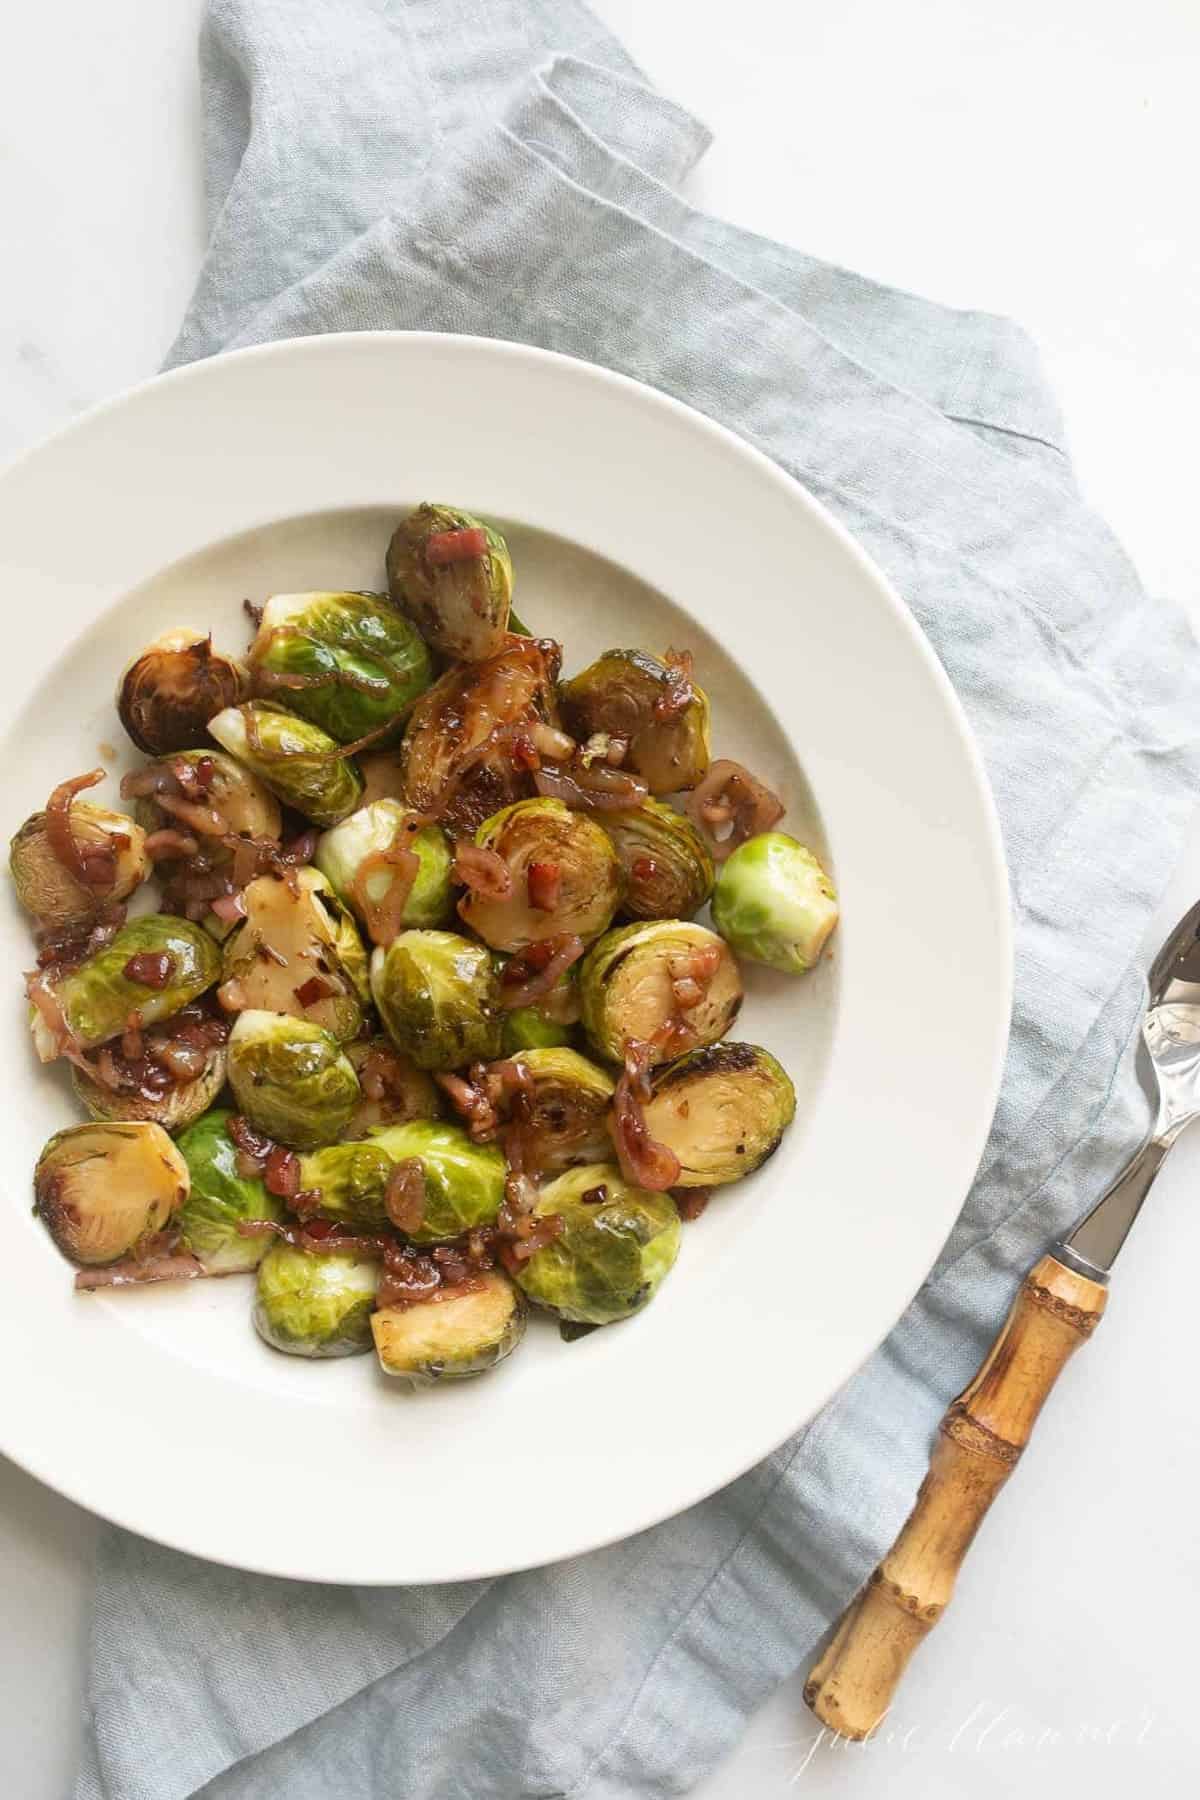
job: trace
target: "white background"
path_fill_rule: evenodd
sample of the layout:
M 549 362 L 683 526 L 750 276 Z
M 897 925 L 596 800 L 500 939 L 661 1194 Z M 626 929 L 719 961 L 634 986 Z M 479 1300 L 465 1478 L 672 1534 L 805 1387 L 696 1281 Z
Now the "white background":
M 1125 538 L 1151 588 L 1176 595 L 1200 623 L 1200 467 L 1193 424 L 1200 400 L 1200 238 L 1195 199 L 1200 13 L 1192 0 L 836 0 L 832 6 L 793 0 L 604 0 L 598 7 L 658 83 L 707 119 L 718 139 L 692 185 L 697 201 L 742 223 L 943 301 L 1014 313 L 1038 335 L 1065 408 L 1081 482 Z M 1192 1375 L 1195 1267 L 1200 1256 L 1200 1146 L 1183 1143 L 1122 1262 L 1103 1330 L 1067 1372 L 1027 1458 L 972 1554 L 953 1608 L 921 1654 L 879 1739 L 866 1747 L 821 1744 L 795 1678 L 763 1710 L 735 1755 L 701 1790 L 706 1800 L 771 1800 L 792 1791 L 873 1800 L 1049 1795 L 1071 1780 L 1099 1795 L 1192 1793 L 1200 1784 L 1192 1609 L 1200 1592 L 1195 1506 L 1200 1460 Z M 202 0 L 61 0 L 6 16 L 0 65 L 0 456 L 17 451 L 85 406 L 154 371 L 174 334 L 203 250 L 195 41 Z M 0 1460 L 0 1790 L 18 1800 L 61 1800 L 70 1789 L 92 1529 L 90 1519 Z M 1200 891 L 1200 829 L 1163 911 L 1163 926 Z

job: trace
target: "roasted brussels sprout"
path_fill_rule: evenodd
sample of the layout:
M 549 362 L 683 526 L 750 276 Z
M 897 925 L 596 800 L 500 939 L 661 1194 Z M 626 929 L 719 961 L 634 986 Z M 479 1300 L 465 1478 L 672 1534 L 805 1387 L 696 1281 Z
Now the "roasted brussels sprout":
M 332 1143 L 304 1154 L 300 1160 L 300 1190 L 305 1196 L 305 1207 L 312 1214 L 358 1230 L 381 1230 L 389 1224 L 385 1195 L 394 1166 L 386 1150 L 371 1140 Z
M 212 1276 L 253 1270 L 260 1264 L 272 1241 L 270 1234 L 243 1235 L 238 1229 L 239 1224 L 262 1220 L 282 1221 L 284 1214 L 281 1202 L 270 1194 L 260 1176 L 241 1174 L 238 1149 L 228 1135 L 229 1109 L 213 1109 L 189 1127 L 176 1142 L 190 1173 L 190 1192 L 176 1219 L 181 1242 Z
M 226 1079 L 226 1052 L 223 1044 L 214 1044 L 198 1052 L 199 1074 L 167 1081 L 153 1075 L 149 1081 L 123 1058 L 114 1058 L 102 1048 L 91 1061 L 94 1068 L 104 1058 L 106 1072 L 116 1080 L 102 1080 L 98 1072 L 89 1072 L 80 1061 L 71 1067 L 72 1086 L 82 1105 L 93 1119 L 147 1121 L 160 1124 L 167 1132 L 178 1133 L 200 1117 L 217 1097 Z M 164 1034 L 164 1042 L 169 1044 L 169 1035 Z
M 723 1038 L 739 1011 L 744 991 L 736 963 L 723 939 L 699 924 L 678 920 L 654 920 L 618 928 L 605 934 L 591 949 L 580 968 L 580 994 L 584 1027 L 596 1051 L 608 1059 L 621 1062 L 631 1042 L 647 1044 L 649 1063 L 659 1063 Z
M 150 862 L 145 851 L 145 833 L 131 818 L 93 803 L 73 798 L 69 803 L 69 814 L 40 811 L 28 818 L 10 841 L 10 869 L 18 902 L 46 928 L 63 928 L 93 920 L 102 903 L 125 900 L 150 874 Z M 71 866 L 63 858 L 60 832 L 68 827 L 75 852 L 66 847 Z M 93 882 L 80 877 L 91 868 L 98 872 Z
M 378 1284 L 378 1262 L 371 1256 L 343 1249 L 327 1252 L 306 1251 L 278 1241 L 269 1249 L 259 1265 L 253 1321 L 257 1332 L 269 1345 L 288 1354 L 311 1358 L 341 1357 L 370 1350 L 372 1340 L 370 1320 Z
M 621 898 L 624 883 L 617 855 L 605 831 L 591 819 L 554 799 L 536 798 L 520 802 L 501 811 L 478 828 L 476 844 L 496 854 L 508 871 L 512 889 L 505 899 L 470 890 L 459 902 L 458 910 L 465 923 L 496 949 L 515 953 L 544 938 L 571 933 L 587 940 L 606 930 Z
M 398 728 L 417 696 L 429 686 L 434 673 L 427 645 L 412 623 L 381 595 L 357 592 L 313 592 L 273 596 L 266 604 L 248 660 L 256 692 L 275 697 L 343 744 L 370 735 L 393 720 Z
M 430 1076 L 397 1051 L 386 1036 L 377 1036 L 347 1044 L 346 1051 L 359 1079 L 361 1098 L 341 1134 L 344 1140 L 362 1139 L 373 1127 L 437 1118 L 442 1110 L 440 1093 Z
M 509 728 L 554 715 L 553 669 L 541 641 L 513 640 L 484 662 L 451 668 L 419 699 L 410 716 L 401 751 L 403 798 L 412 809 L 441 818 L 447 829 L 459 834 L 473 830 L 502 806 L 531 793 L 531 780 L 500 737 Z
M 142 651 L 122 674 L 115 703 L 124 729 L 137 747 L 153 757 L 205 745 L 208 722 L 225 708 L 238 704 L 246 690 L 245 674 L 237 663 L 213 650 L 211 637 L 188 630 L 171 630 Z
M 718 930 L 739 954 L 789 973 L 803 973 L 815 966 L 838 920 L 838 905 L 833 885 L 812 852 L 784 833 L 769 832 L 753 837 L 732 852 L 722 866 L 712 902 L 713 919 Z
M 486 1373 L 511 1354 L 524 1336 L 528 1309 L 522 1295 L 504 1275 L 494 1270 L 479 1275 L 475 1286 L 402 1307 L 381 1308 L 372 1315 L 371 1327 L 380 1368 L 388 1376 L 404 1380 L 412 1388 L 423 1388 L 441 1380 L 462 1379 Z
M 774 1152 L 794 1115 L 796 1101 L 792 1082 L 776 1058 L 760 1047 L 744 1043 L 721 1043 L 701 1049 L 656 1072 L 651 1097 L 644 1105 L 644 1119 L 651 1138 L 674 1153 L 681 1167 L 675 1186 L 708 1188 L 734 1181 L 753 1172 Z
M 315 824 L 326 828 L 337 823 L 360 805 L 363 781 L 350 757 L 341 755 L 338 743 L 315 724 L 260 700 L 223 710 L 209 722 L 209 732 L 221 746 L 251 770 L 276 796 Z
M 220 974 L 220 950 L 201 927 L 174 915 L 150 914 L 124 925 L 106 946 L 81 965 L 58 976 L 45 970 L 29 984 L 34 1007 L 32 1026 L 36 1051 L 43 1062 L 55 1059 L 68 1045 L 86 1051 L 133 1027 L 140 1029 L 172 1015 L 209 988 Z
M 613 843 L 625 873 L 626 888 L 622 906 L 623 913 L 637 919 L 689 918 L 707 902 L 713 890 L 715 871 L 711 853 L 690 821 L 664 804 L 649 797 L 638 809 L 604 815 L 603 826 Z
M 493 1224 L 503 1201 L 506 1167 L 504 1155 L 495 1144 L 475 1144 L 460 1127 L 439 1121 L 418 1121 L 382 1129 L 373 1134 L 368 1145 L 383 1149 L 394 1165 L 412 1158 L 420 1161 L 424 1172 L 425 1200 L 421 1224 L 406 1223 L 403 1234 L 415 1245 L 428 1245 L 451 1239 L 478 1226 Z
M 188 1166 L 174 1143 L 158 1124 L 139 1122 L 97 1122 L 67 1128 L 51 1137 L 38 1160 L 34 1176 L 35 1208 L 62 1253 L 79 1264 L 98 1265 L 117 1261 L 146 1236 L 162 1230 L 188 1195 Z
M 451 915 L 451 849 L 445 833 L 437 824 L 423 823 L 398 801 L 383 799 L 362 807 L 321 837 L 314 860 L 341 900 L 352 909 L 375 941 L 386 943 L 404 928 L 432 929 L 445 924 Z M 406 859 L 416 857 L 415 867 Z
M 512 586 L 512 566 L 504 538 L 470 514 L 442 505 L 423 503 L 398 526 L 388 546 L 386 565 L 391 600 L 409 615 L 430 645 L 444 657 L 456 662 L 479 662 L 501 649 L 508 624 Z
M 673 1202 L 665 1195 L 650 1193 L 627 1184 L 614 1164 L 597 1163 L 569 1170 L 541 1190 L 536 1209 L 537 1216 L 557 1215 L 563 1222 L 558 1236 L 538 1250 L 521 1266 L 516 1278 L 529 1299 L 567 1321 L 597 1326 L 628 1317 L 648 1302 L 675 1261 L 680 1241 L 680 1220 Z
M 278 840 L 282 832 L 282 816 L 278 799 L 253 773 L 228 754 L 210 745 L 206 748 L 178 752 L 162 758 L 124 778 L 123 790 L 138 795 L 137 815 L 148 832 L 171 827 L 187 833 L 195 816 L 189 810 L 195 807 L 215 816 L 205 822 L 211 827 L 202 834 L 205 854 L 217 860 L 231 856 L 233 851 L 221 843 L 216 827 L 219 823 L 225 834 L 239 837 Z
M 371 991 L 384 1026 L 397 1048 L 423 1070 L 450 1070 L 475 1060 L 489 1060 L 498 1054 L 502 1025 L 498 1001 L 498 979 L 491 954 L 481 945 L 452 933 L 441 931 L 405 931 L 386 948 L 376 948 L 371 963 Z
M 528 1101 L 523 1128 L 529 1146 L 530 1164 L 540 1171 L 555 1171 L 576 1163 L 596 1162 L 611 1152 L 606 1122 L 615 1086 L 610 1075 L 570 1048 L 542 1048 L 520 1051 L 513 1060 L 526 1072 Z
M 361 942 L 322 875 L 314 869 L 299 868 L 290 881 L 269 875 L 256 878 L 243 892 L 247 918 L 224 946 L 221 998 L 229 1011 L 256 1009 L 289 1014 L 325 1028 L 341 1041 L 355 1037 L 361 1028 L 363 1013 L 354 960 L 364 960 Z
M 623 766 L 643 776 L 653 794 L 669 794 L 693 787 L 704 774 L 710 761 L 708 697 L 690 677 L 690 659 L 669 652 L 663 661 L 639 650 L 610 650 L 562 687 L 560 697 L 564 726 L 581 742 L 600 732 L 628 744 Z
M 254 1127 L 277 1141 L 297 1149 L 310 1149 L 336 1140 L 358 1103 L 360 1092 L 355 1070 L 333 1035 L 320 1026 L 285 1014 L 253 1009 L 240 1012 L 229 1039 L 228 1078 L 239 1109 Z

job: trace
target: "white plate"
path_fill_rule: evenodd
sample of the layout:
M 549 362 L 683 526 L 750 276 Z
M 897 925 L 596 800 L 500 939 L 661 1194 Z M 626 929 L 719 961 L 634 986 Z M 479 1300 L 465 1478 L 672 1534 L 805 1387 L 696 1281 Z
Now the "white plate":
M 211 625 L 223 646 L 247 641 L 241 599 L 296 588 L 379 586 L 390 522 L 422 497 L 446 498 L 510 526 L 520 611 L 532 627 L 564 640 L 568 672 L 609 644 L 690 645 L 713 700 L 717 752 L 745 759 L 788 800 L 786 826 L 830 855 L 845 911 L 832 960 L 802 981 L 754 970 L 739 1035 L 772 1047 L 798 1081 L 800 1111 L 778 1154 L 752 1179 L 715 1197 L 654 1304 L 634 1320 L 565 1346 L 547 1323 L 494 1376 L 413 1398 L 389 1388 L 366 1356 L 328 1365 L 291 1360 L 260 1345 L 250 1327 L 250 1281 L 239 1278 L 83 1299 L 30 1208 L 30 1171 L 45 1137 L 74 1117 L 62 1071 L 34 1063 L 18 975 L 32 960 L 27 926 L 10 895 L 0 915 L 8 1026 L 0 1035 L 0 1076 L 9 1103 L 0 1160 L 8 1209 L 0 1300 L 1 1448 L 35 1475 L 104 1516 L 194 1554 L 275 1574 L 367 1584 L 461 1579 L 562 1558 L 646 1527 L 730 1481 L 811 1417 L 882 1338 L 930 1267 L 973 1177 L 996 1097 L 1009 1015 L 1010 957 L 1006 879 L 990 794 L 966 724 L 941 669 L 895 592 L 823 508 L 765 458 L 697 413 L 607 371 L 524 347 L 459 337 L 376 333 L 288 342 L 215 360 L 153 382 L 90 414 L 0 475 L 0 553 L 9 673 L 26 698 L 0 746 L 0 821 L 8 834 L 59 779 L 105 761 L 116 779 L 134 760 L 111 709 L 117 670 L 167 625 Z

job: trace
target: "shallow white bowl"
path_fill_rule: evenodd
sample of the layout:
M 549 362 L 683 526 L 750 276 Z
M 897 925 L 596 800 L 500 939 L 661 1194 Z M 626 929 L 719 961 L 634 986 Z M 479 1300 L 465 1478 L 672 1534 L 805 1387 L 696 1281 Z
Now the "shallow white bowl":
M 0 1304 L 0 1448 L 40 1478 L 109 1519 L 195 1554 L 280 1575 L 375 1584 L 469 1578 L 579 1553 L 654 1523 L 728 1482 L 809 1419 L 882 1338 L 933 1263 L 972 1178 L 996 1100 L 1010 1004 L 1006 876 L 990 795 L 968 728 L 935 657 L 884 578 L 822 507 L 764 457 L 695 412 L 602 369 L 517 345 L 447 336 L 381 333 L 297 340 L 218 359 L 152 382 L 91 413 L 0 475 L 0 555 L 10 679 L 25 697 L 0 752 L 0 818 L 10 833 L 58 780 L 104 761 L 115 781 L 135 761 L 111 706 L 117 671 L 140 646 L 168 625 L 210 626 L 226 648 L 246 642 L 242 598 L 301 588 L 381 586 L 384 545 L 397 513 L 424 497 L 453 500 L 510 530 L 520 611 L 533 629 L 564 641 L 568 672 L 610 644 L 688 645 L 713 699 L 715 751 L 745 760 L 789 802 L 785 826 L 830 857 L 844 908 L 832 958 L 802 981 L 754 969 L 738 1035 L 767 1044 L 793 1073 L 801 1096 L 796 1124 L 759 1175 L 714 1197 L 656 1302 L 633 1321 L 565 1346 L 547 1323 L 494 1376 L 412 1398 L 389 1387 L 367 1357 L 314 1365 L 272 1353 L 253 1335 L 248 1278 L 83 1298 L 30 1208 L 30 1171 L 45 1137 L 76 1116 L 61 1069 L 40 1070 L 29 1044 L 18 973 L 32 961 L 27 925 L 10 894 L 0 913 L 0 946 L 10 994 L 0 1060 L 9 1113 L 0 1153 L 8 1211 Z

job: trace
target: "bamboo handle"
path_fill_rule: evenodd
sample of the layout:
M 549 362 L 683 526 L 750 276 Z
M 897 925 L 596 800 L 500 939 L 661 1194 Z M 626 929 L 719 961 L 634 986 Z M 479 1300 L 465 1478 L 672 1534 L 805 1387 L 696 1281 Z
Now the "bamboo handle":
M 1027 1275 L 997 1339 L 975 1378 L 946 1411 L 915 1506 L 890 1551 L 843 1615 L 829 1645 L 812 1670 L 803 1697 L 823 1724 L 847 1738 L 861 1740 L 875 1729 L 889 1709 L 909 1661 L 950 1600 L 958 1570 L 989 1507 L 1017 1463 L 1044 1402 L 1069 1357 L 1089 1337 L 1103 1314 L 1108 1290 L 1046 1254 Z

